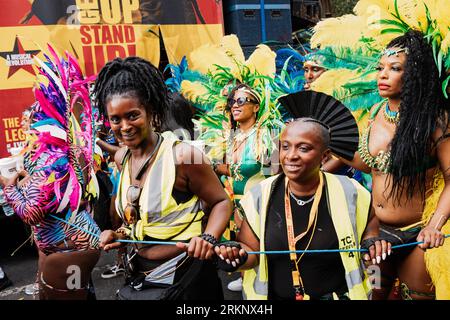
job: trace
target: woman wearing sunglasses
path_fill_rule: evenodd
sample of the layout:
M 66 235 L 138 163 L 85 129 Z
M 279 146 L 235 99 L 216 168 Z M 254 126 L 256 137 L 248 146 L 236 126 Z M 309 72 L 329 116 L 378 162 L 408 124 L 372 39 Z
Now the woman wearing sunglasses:
M 266 178 L 263 173 L 264 164 L 266 156 L 262 147 L 261 134 L 262 129 L 258 124 L 258 114 L 261 99 L 258 93 L 246 84 L 239 84 L 231 90 L 228 100 L 227 109 L 230 113 L 231 131 L 227 147 L 227 157 L 223 164 L 218 164 L 214 165 L 214 171 L 220 175 L 228 177 L 232 189 L 235 202 L 238 203 L 246 189 Z M 235 216 L 235 222 L 238 230 L 240 225 L 241 219 Z
M 230 91 L 227 106 L 227 108 L 230 113 L 231 127 L 232 128 L 227 147 L 227 158 L 223 164 L 215 165 L 215 172 L 226 177 L 232 189 L 234 203 L 236 208 L 245 191 L 266 178 L 264 171 L 265 164 L 268 162 L 268 155 L 262 140 L 263 128 L 258 121 L 258 115 L 260 108 L 261 99 L 259 94 L 249 86 L 245 84 L 239 84 Z M 235 239 L 235 234 L 239 231 L 242 221 L 242 217 L 236 212 L 230 223 L 231 239 Z M 242 286 L 242 281 L 240 277 L 239 279 L 229 283 L 228 288 L 233 291 L 240 291 Z M 266 165 L 267 170 L 271 169 Z
M 215 266 L 209 260 L 214 253 L 212 247 L 224 231 L 231 214 L 231 204 L 217 177 L 202 152 L 197 149 L 179 141 L 173 133 L 168 131 L 161 134 L 159 131 L 164 120 L 164 112 L 167 108 L 167 90 L 160 72 L 149 62 L 138 57 L 129 57 L 124 59 L 117 58 L 105 65 L 98 76 L 94 91 L 99 109 L 108 116 L 114 135 L 123 142 L 125 148 L 116 153 L 116 160 L 122 167 L 116 203 L 116 208 L 123 221 L 122 227 L 115 231 L 107 230 L 102 233 L 100 246 L 106 251 L 122 247 L 123 243 L 115 242 L 119 239 L 130 239 L 140 241 L 179 241 L 176 246 L 172 244 L 157 244 L 153 245 L 133 244 L 133 273 L 126 286 L 119 291 L 119 299 L 160 299 L 164 297 L 154 295 L 156 290 L 142 290 L 177 286 L 181 289 L 172 294 L 172 298 L 183 299 L 222 299 L 223 295 L 220 281 Z

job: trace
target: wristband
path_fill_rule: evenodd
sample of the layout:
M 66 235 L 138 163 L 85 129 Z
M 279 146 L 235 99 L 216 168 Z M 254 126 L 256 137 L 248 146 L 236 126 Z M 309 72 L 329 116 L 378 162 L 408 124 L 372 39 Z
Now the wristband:
M 218 242 L 217 238 L 216 238 L 212 235 L 207 233 L 203 233 L 201 236 L 202 239 L 208 242 L 213 245 L 213 246 L 217 244 Z

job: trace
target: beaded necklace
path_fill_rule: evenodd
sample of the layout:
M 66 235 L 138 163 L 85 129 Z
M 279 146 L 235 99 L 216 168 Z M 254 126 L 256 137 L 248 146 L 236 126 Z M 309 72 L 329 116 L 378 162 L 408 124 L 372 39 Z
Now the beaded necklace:
M 400 118 L 399 115 L 400 113 L 395 111 L 391 111 L 389 108 L 389 106 L 387 102 L 383 113 L 385 119 L 390 123 L 394 124 L 398 124 Z
M 371 155 L 369 148 L 369 144 L 370 132 L 376 116 L 380 109 L 382 104 L 380 103 L 371 115 L 368 126 L 365 130 L 361 137 L 361 140 L 358 149 L 359 154 L 362 160 L 366 165 L 383 173 L 387 174 L 390 172 L 391 160 L 390 158 L 391 154 L 389 150 L 388 151 L 380 150 L 375 157 Z

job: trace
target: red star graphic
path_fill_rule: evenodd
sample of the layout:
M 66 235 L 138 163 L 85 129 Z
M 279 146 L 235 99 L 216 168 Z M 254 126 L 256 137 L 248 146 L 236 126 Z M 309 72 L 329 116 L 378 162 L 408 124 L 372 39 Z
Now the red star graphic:
M 7 62 L 18 62 L 18 65 L 13 65 L 9 66 L 8 79 L 18 71 L 22 69 L 34 75 L 34 70 L 33 72 L 32 64 L 27 63 L 21 64 L 21 60 L 12 58 L 11 55 L 18 55 L 29 54 L 31 59 L 42 50 L 27 50 L 29 51 L 24 50 L 22 45 L 17 35 L 16 37 L 13 51 L 7 52 L 0 52 L 0 56 L 4 58 Z M 23 59 L 22 62 L 26 62 Z M 9 55 L 9 60 L 8 58 Z

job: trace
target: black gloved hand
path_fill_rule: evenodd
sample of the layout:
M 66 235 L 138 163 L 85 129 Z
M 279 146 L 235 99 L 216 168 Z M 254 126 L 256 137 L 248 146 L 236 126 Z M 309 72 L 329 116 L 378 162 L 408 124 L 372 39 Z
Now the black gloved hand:
M 246 251 L 243 256 L 239 255 L 238 259 L 230 260 L 231 259 L 223 259 L 216 255 L 215 258 L 215 263 L 217 264 L 218 268 L 224 271 L 229 272 L 233 272 L 237 270 L 240 266 L 244 265 L 248 258 L 248 255 Z M 219 243 L 213 246 L 216 247 L 220 248 L 222 246 L 233 248 L 237 248 L 239 252 L 242 249 L 241 244 L 235 241 L 227 241 L 225 242 Z M 227 264 L 227 260 L 230 262 L 228 263 Z M 234 261 L 234 265 L 232 264 Z

